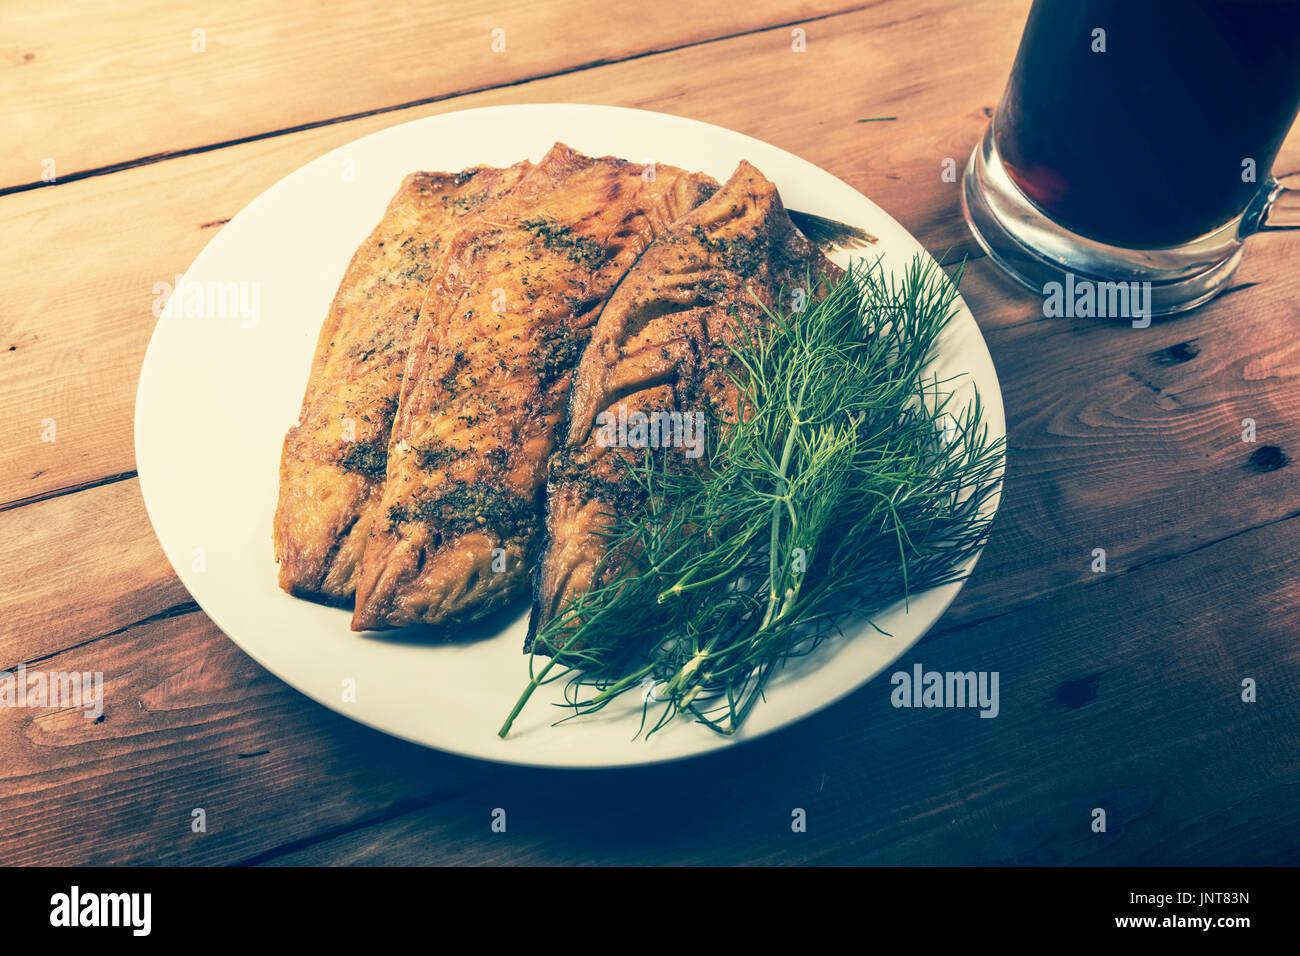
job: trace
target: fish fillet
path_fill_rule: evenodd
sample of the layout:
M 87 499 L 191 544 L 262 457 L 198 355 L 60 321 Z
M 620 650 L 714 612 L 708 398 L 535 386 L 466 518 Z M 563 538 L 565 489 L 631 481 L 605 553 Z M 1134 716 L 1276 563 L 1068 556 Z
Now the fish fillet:
M 750 164 L 744 161 L 714 196 L 678 221 L 649 248 L 604 307 L 573 380 L 566 439 L 549 464 L 545 546 L 535 581 L 527 648 L 546 623 L 594 585 L 616 580 L 628 556 L 607 555 L 613 521 L 640 505 L 640 495 L 622 466 L 646 454 L 639 448 L 650 447 L 679 467 L 702 467 L 706 459 L 697 430 L 704 422 L 726 424 L 742 413 L 742 394 L 729 374 L 740 371 L 730 348 L 740 327 L 754 327 L 766 321 L 763 308 L 787 307 L 798 288 L 807 297 L 819 296 L 840 271 L 793 226 L 774 185 Z M 638 412 L 650 423 L 639 433 L 629 426 Z M 537 645 L 542 654 L 554 649 Z
M 281 588 L 295 595 L 333 604 L 348 604 L 353 597 L 361 555 L 384 481 L 386 452 L 410 336 L 427 288 L 456 223 L 488 206 L 524 176 L 532 164 L 525 162 L 507 169 L 473 168 L 456 174 L 419 172 L 406 177 L 379 223 L 357 250 L 346 271 L 321 330 L 298 422 L 287 433 L 282 450 L 279 498 L 274 520 L 274 544 Z
M 424 303 L 411 343 L 389 449 L 383 501 L 366 540 L 352 626 L 357 630 L 408 625 L 462 623 L 487 615 L 523 591 L 537 550 L 547 462 L 555 446 L 572 374 L 605 299 L 656 236 L 718 188 L 712 178 L 667 166 L 645 166 L 613 158 L 591 158 L 557 143 L 515 189 L 479 216 L 466 220 L 452 241 Z

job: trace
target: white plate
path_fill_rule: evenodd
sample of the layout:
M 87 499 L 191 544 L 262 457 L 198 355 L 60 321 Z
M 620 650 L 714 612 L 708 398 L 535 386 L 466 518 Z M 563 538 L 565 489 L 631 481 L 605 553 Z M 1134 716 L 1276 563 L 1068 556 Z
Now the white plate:
M 436 116 L 384 130 L 328 153 L 276 183 L 224 226 L 186 272 L 184 288 L 242 293 L 245 309 L 227 315 L 185 316 L 184 295 L 172 297 L 153 334 L 139 381 L 135 425 L 137 465 L 146 506 L 165 553 L 198 604 L 241 648 L 281 679 L 329 708 L 396 736 L 458 754 L 525 765 L 583 767 L 645 764 L 686 757 L 752 740 L 826 707 L 876 676 L 920 638 L 954 599 L 960 585 L 938 588 L 876 618 L 890 638 L 862 626 L 780 676 L 735 738 L 723 738 L 682 718 L 649 739 L 633 739 L 640 720 L 640 699 L 553 728 L 560 684 L 536 693 L 504 741 L 496 732 L 528 678 L 522 648 L 527 612 L 501 630 L 460 644 L 426 644 L 350 632 L 348 612 L 294 599 L 277 589 L 271 538 L 282 439 L 297 415 L 318 331 L 347 262 L 376 222 L 403 177 L 413 170 L 455 170 L 481 163 L 505 166 L 527 157 L 537 162 L 557 139 L 585 153 L 672 164 L 725 180 L 743 157 L 775 181 L 788 207 L 845 220 L 878 236 L 886 268 L 902 268 L 922 248 L 898 223 L 849 185 L 790 153 L 734 131 L 665 114 L 599 106 L 546 104 L 478 109 Z M 993 438 L 1006 434 L 1001 395 L 989 353 L 970 311 L 965 304 L 942 341 L 938 371 L 970 373 L 959 400 L 978 386 Z M 344 702 L 344 684 L 354 681 L 356 701 Z

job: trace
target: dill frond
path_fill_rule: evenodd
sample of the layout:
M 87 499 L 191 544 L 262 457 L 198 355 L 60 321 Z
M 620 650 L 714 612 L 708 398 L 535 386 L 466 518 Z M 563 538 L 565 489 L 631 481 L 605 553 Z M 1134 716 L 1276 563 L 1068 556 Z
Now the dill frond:
M 712 424 L 707 469 L 687 470 L 668 468 L 667 456 L 649 453 L 627 469 L 643 503 L 610 528 L 608 552 L 638 557 L 620 576 L 573 599 L 538 635 L 534 645 L 553 654 L 539 670 L 530 658 L 530 680 L 500 732 L 502 737 L 536 688 L 563 679 L 566 719 L 597 712 L 626 693 L 639 693 L 644 703 L 641 732 L 649 736 L 683 713 L 722 735 L 736 732 L 786 660 L 809 654 L 850 616 L 867 618 L 900 599 L 964 578 L 964 564 L 984 545 L 991 520 L 989 501 L 1000 485 L 1005 442 L 989 438 L 979 395 L 959 408 L 952 399 L 957 385 L 929 374 L 939 335 L 955 313 L 956 280 L 919 255 L 898 278 L 886 275 L 878 263 L 857 263 L 804 311 L 768 311 L 766 325 L 735 329 L 736 382 L 744 397 L 735 422 Z

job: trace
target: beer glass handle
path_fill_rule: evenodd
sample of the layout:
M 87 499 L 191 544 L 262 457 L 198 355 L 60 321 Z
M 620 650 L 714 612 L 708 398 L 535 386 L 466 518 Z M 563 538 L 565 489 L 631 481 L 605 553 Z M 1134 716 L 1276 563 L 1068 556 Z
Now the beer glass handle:
M 1300 189 L 1284 186 L 1280 183 L 1273 181 L 1270 189 L 1261 191 L 1260 198 L 1247 212 L 1243 224 L 1246 234 L 1255 232 L 1300 229 Z

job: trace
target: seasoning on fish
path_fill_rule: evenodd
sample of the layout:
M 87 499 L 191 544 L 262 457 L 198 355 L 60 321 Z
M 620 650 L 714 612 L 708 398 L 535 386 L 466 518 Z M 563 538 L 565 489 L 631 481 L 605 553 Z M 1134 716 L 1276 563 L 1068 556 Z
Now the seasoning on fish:
M 431 286 L 412 339 L 387 458 L 387 478 L 380 508 L 366 542 L 352 625 L 357 630 L 422 623 L 440 625 L 471 621 L 501 607 L 524 590 L 537 551 L 547 462 L 556 444 L 572 374 L 605 299 L 654 239 L 718 188 L 712 178 L 668 166 L 639 165 L 615 158 L 591 158 L 557 143 L 518 186 L 483 215 L 467 220 L 452 241 Z
M 387 448 L 410 337 L 428 285 L 459 220 L 484 209 L 513 186 L 532 166 L 526 161 L 506 169 L 475 167 L 459 173 L 418 172 L 406 177 L 377 226 L 354 254 L 323 323 L 297 424 L 287 432 L 282 451 L 279 498 L 274 519 L 274 543 L 281 587 L 293 595 L 342 606 L 352 602 L 362 552 L 384 483 Z

